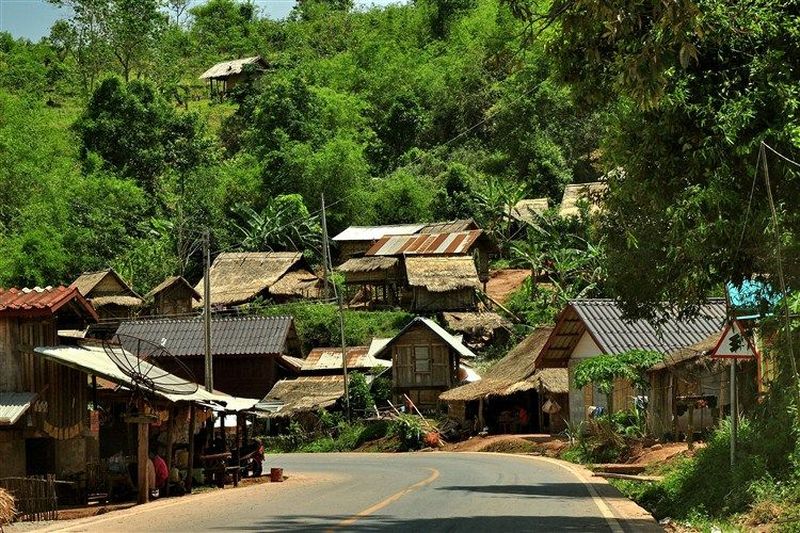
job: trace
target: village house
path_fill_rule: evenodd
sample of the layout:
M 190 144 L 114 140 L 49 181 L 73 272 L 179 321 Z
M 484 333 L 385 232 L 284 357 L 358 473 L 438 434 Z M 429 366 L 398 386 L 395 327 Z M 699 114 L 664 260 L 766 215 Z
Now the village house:
M 87 272 L 80 275 L 70 286 L 76 288 L 92 305 L 96 309 L 100 319 L 99 323 L 92 327 L 90 335 L 100 338 L 108 337 L 117 327 L 121 320 L 132 318 L 139 312 L 143 302 L 141 296 L 132 289 L 112 267 L 98 272 Z
M 200 75 L 199 79 L 208 81 L 209 85 L 209 90 L 211 98 L 223 96 L 242 83 L 251 80 L 265 72 L 268 67 L 266 61 L 259 56 L 250 57 L 221 62 L 214 65 Z
M 0 477 L 52 474 L 66 475 L 82 471 L 86 463 L 96 451 L 96 435 L 90 432 L 86 375 L 79 371 L 46 361 L 34 352 L 35 347 L 58 344 L 59 329 L 81 330 L 98 320 L 98 315 L 90 304 L 75 287 L 37 288 L 31 289 L 10 289 L 0 291 L 0 459 Z
M 650 383 L 650 395 L 648 406 L 650 429 L 654 436 L 676 439 L 680 436 L 712 429 L 731 412 L 730 391 L 730 369 L 733 359 L 712 357 L 723 337 L 723 332 L 719 331 L 692 345 L 667 354 L 663 361 L 653 366 L 648 372 Z M 738 361 L 736 385 L 739 412 L 753 407 L 758 396 L 759 380 L 757 374 L 759 365 L 755 359 Z
M 595 387 L 588 385 L 582 389 L 577 389 L 574 383 L 574 370 L 576 365 L 583 360 L 603 354 L 619 354 L 632 350 L 647 350 L 667 354 L 693 345 L 720 331 L 726 316 L 725 302 L 721 299 L 713 299 L 701 307 L 699 315 L 693 319 L 684 319 L 669 315 L 661 317 L 658 329 L 646 320 L 627 321 L 623 317 L 622 310 L 613 299 L 580 299 L 571 301 L 559 315 L 554 328 L 535 363 L 537 368 L 567 368 L 569 372 L 569 410 L 571 422 L 576 423 L 587 418 L 589 407 L 601 407 L 614 412 L 631 408 L 634 404 L 635 392 L 628 381 L 620 379 L 615 383 L 612 398 L 608 398 Z
M 188 281 L 181 276 L 171 276 L 152 289 L 144 298 L 149 314 L 153 315 L 162 316 L 168 315 L 170 316 L 191 314 L 193 311 L 193 302 L 199 302 L 202 298 L 200 294 L 190 285 Z
M 312 270 L 300 252 L 227 252 L 217 255 L 210 269 L 211 305 L 216 308 L 236 306 L 251 303 L 258 299 L 276 302 L 282 302 L 306 298 L 319 298 L 321 280 Z M 202 295 L 204 282 L 202 278 L 195 287 L 196 291 Z M 202 307 L 202 301 L 194 303 L 195 307 Z
M 465 312 L 451 311 L 442 313 L 442 319 L 448 331 L 462 335 L 464 343 L 474 349 L 494 343 L 505 344 L 510 337 L 512 330 L 512 323 L 496 312 L 482 310 Z
M 393 338 L 385 339 L 374 339 L 370 347 L 369 354 L 376 358 L 392 358 L 392 382 L 394 397 L 397 402 L 403 404 L 404 395 L 409 397 L 419 409 L 430 411 L 438 409 L 441 405 L 439 394 L 465 382 L 476 381 L 480 378 L 471 367 L 471 363 L 475 358 L 475 354 L 462 343 L 461 339 L 450 334 L 433 321 L 422 317 L 417 317 L 407 325 Z
M 283 356 L 303 357 L 292 317 L 254 317 L 212 317 L 211 328 L 214 388 L 231 395 L 250 398 L 263 398 L 278 380 L 294 374 L 293 366 L 284 361 Z M 176 375 L 201 383 L 205 382 L 203 321 L 199 318 L 184 319 L 155 319 L 122 322 L 117 332 L 122 344 L 127 347 L 138 339 L 160 346 L 184 365 L 177 365 L 171 356 L 160 360 L 157 355 L 153 357 L 153 363 Z M 186 376 L 186 367 L 191 374 Z
M 504 357 L 491 366 L 478 381 L 450 389 L 438 397 L 447 403 L 449 417 L 459 421 L 466 429 L 476 432 L 488 427 L 494 433 L 557 433 L 563 430 L 569 417 L 569 397 L 568 370 L 563 368 L 536 369 L 535 364 L 536 358 L 552 332 L 551 327 L 541 327 L 518 344 Z

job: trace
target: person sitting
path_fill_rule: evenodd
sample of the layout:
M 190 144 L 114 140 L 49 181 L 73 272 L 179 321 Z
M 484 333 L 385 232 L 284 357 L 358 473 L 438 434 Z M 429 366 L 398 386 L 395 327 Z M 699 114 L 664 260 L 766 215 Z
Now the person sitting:
M 162 495 L 169 477 L 169 471 L 165 461 L 158 453 L 152 452 L 150 454 L 150 461 L 152 464 L 154 472 L 153 474 L 154 478 L 153 481 L 155 486 L 151 487 L 151 491 L 157 492 L 157 496 Z

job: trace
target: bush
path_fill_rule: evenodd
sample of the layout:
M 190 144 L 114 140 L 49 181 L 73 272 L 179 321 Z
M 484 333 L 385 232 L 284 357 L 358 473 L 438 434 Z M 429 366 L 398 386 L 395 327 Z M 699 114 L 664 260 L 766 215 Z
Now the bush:
M 367 381 L 365 375 L 359 372 L 352 372 L 349 377 L 348 395 L 350 404 L 351 411 L 363 415 L 373 408 L 374 402 L 370 392 L 370 386 Z
M 414 415 L 406 414 L 402 414 L 392 421 L 388 434 L 398 437 L 401 443 L 402 451 L 417 450 L 422 447 L 424 437 L 427 432 L 423 427 L 422 419 Z
M 281 305 L 267 305 L 254 311 L 263 316 L 293 316 L 299 336 L 306 350 L 316 346 L 337 346 L 341 344 L 337 306 L 332 304 L 320 304 L 300 302 Z M 345 311 L 344 317 L 345 329 L 345 339 L 348 346 L 365 345 L 374 337 L 392 337 L 413 319 L 413 315 L 403 311 Z

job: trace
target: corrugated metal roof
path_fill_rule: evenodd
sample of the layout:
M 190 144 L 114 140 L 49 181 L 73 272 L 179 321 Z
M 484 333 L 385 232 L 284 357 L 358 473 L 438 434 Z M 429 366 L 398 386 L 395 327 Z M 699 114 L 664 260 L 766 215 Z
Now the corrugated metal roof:
M 302 412 L 316 411 L 319 409 L 333 406 L 344 394 L 344 377 L 339 375 L 332 376 L 305 376 L 294 379 L 289 379 L 278 381 L 263 400 L 258 404 L 259 408 L 270 412 L 272 417 L 287 416 Z
M 212 338 L 212 354 L 217 355 L 249 355 L 280 354 L 284 352 L 287 340 L 294 328 L 293 317 L 230 317 L 218 318 L 214 317 L 211 322 Z M 204 355 L 204 347 L 203 320 L 198 318 L 176 320 L 172 319 L 128 321 L 122 323 L 116 333 L 123 335 L 143 339 L 156 345 L 164 347 L 170 354 L 180 357 Z
M 616 354 L 635 349 L 653 350 L 662 353 L 666 353 L 693 345 L 720 331 L 726 317 L 725 303 L 723 299 L 713 299 L 701 307 L 700 315 L 692 319 L 681 319 L 669 316 L 663 316 L 663 322 L 657 328 L 645 320 L 628 321 L 623 319 L 621 309 L 613 299 L 583 299 L 569 302 L 601 349 L 610 354 Z
M 425 227 L 425 224 L 407 224 L 404 225 L 366 226 L 351 226 L 346 229 L 332 238 L 333 241 L 375 241 L 385 236 L 396 235 L 411 235 L 417 233 Z
M 15 424 L 28 410 L 38 395 L 32 392 L 0 392 L 0 426 L 10 426 Z
M 342 370 L 342 351 L 341 347 L 321 347 L 312 349 L 304 361 L 301 371 Z M 383 359 L 379 360 L 372 355 L 368 353 L 369 349 L 367 346 L 355 346 L 353 347 L 347 347 L 347 363 L 348 369 L 371 369 L 379 366 L 384 367 L 391 366 L 391 363 Z
M 241 73 L 245 65 L 263 63 L 261 56 L 254 56 L 252 57 L 244 58 L 217 63 L 211 67 L 198 77 L 201 79 L 210 79 L 223 78 Z
M 421 234 L 444 233 L 460 232 L 480 229 L 473 219 L 469 218 L 469 219 L 456 220 L 441 222 L 436 222 L 425 225 L 419 232 Z
M 14 288 L 8 289 L 0 289 L 0 315 L 7 316 L 44 316 L 51 315 L 70 302 L 75 302 L 84 312 L 95 320 L 98 320 L 98 315 L 94 309 L 75 287 L 68 288 L 61 286 L 56 288 L 49 287 L 41 288 L 41 287 L 18 289 Z
M 235 411 L 252 409 L 259 400 L 235 397 L 219 392 L 208 392 L 203 388 L 189 383 L 184 379 L 167 372 L 122 350 L 115 350 L 115 357 L 127 359 L 129 368 L 137 368 L 137 373 L 146 376 L 158 376 L 158 382 L 161 386 L 172 385 L 178 391 L 185 391 L 181 393 L 166 393 L 158 389 L 151 391 L 156 395 L 171 402 L 188 401 L 207 402 L 218 405 L 224 405 L 226 410 Z M 79 370 L 88 374 L 98 376 L 129 388 L 138 387 L 133 378 L 115 363 L 108 355 L 103 347 L 95 346 L 55 346 L 53 347 L 38 347 L 33 350 L 47 359 L 62 365 Z
M 366 256 L 422 255 L 461 255 L 469 253 L 472 247 L 482 234 L 482 230 L 471 230 L 464 232 L 445 233 L 403 236 L 388 236 L 382 238 L 366 252 Z

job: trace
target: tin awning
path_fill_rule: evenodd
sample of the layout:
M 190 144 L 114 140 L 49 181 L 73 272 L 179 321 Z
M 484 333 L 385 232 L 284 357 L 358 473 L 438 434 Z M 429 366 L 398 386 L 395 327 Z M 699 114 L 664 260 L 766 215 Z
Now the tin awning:
M 173 384 L 175 393 L 168 393 L 157 390 L 152 391 L 155 395 L 171 402 L 194 402 L 201 403 L 217 409 L 233 412 L 253 409 L 258 402 L 258 399 L 240 398 L 215 391 L 210 392 L 201 387 L 190 386 L 184 379 L 164 371 L 126 351 L 120 349 L 116 350 L 117 357 L 125 357 L 131 362 L 131 368 L 137 367 L 141 373 L 147 375 L 155 368 L 161 384 Z M 126 387 L 132 388 L 137 386 L 133 378 L 120 368 L 106 353 L 101 346 L 59 346 L 35 348 L 35 352 L 47 359 L 57 363 L 89 374 L 98 376 Z
M 27 392 L 0 392 L 0 426 L 10 426 L 15 424 L 27 411 L 37 397 L 37 393 Z

